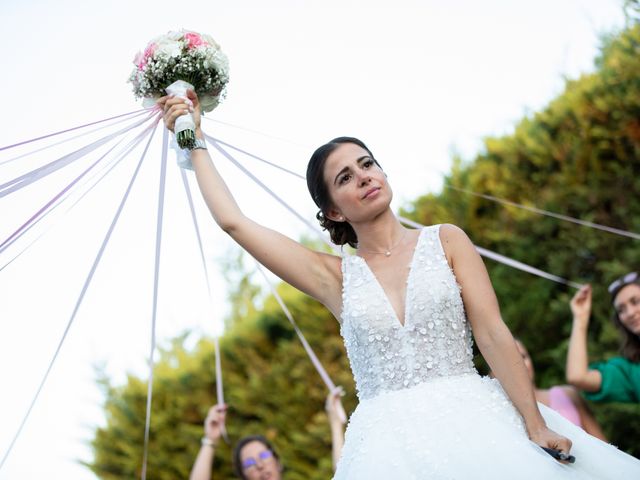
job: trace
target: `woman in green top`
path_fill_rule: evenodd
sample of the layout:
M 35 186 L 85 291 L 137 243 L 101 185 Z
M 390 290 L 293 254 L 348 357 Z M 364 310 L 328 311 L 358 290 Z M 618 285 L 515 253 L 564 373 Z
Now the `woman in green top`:
M 638 272 L 631 272 L 613 282 L 608 288 L 614 309 L 613 320 L 621 333 L 622 341 L 621 355 L 604 362 L 588 364 L 587 345 L 587 333 L 591 308 L 591 286 L 587 285 L 581 288 L 571 300 L 571 308 L 573 315 L 573 324 L 568 353 L 566 374 L 568 383 L 584 391 L 588 399 L 598 402 L 640 402 L 640 277 Z

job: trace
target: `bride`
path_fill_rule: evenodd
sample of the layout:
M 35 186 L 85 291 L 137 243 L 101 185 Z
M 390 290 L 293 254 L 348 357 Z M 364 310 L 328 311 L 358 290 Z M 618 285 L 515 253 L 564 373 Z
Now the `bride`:
M 356 255 L 341 257 L 312 250 L 244 216 L 208 154 L 200 126 L 200 111 L 197 96 L 189 91 L 188 98 L 162 97 L 165 125 L 172 131 L 176 118 L 191 111 L 196 122 L 197 147 L 189 153 L 201 192 L 217 224 L 248 252 L 280 278 L 324 304 L 338 319 L 358 390 L 359 404 L 349 421 L 343 451 L 334 479 L 352 479 L 583 478 L 640 478 L 640 461 L 588 435 L 536 401 L 531 383 L 511 333 L 501 319 L 498 303 L 484 265 L 467 235 L 455 225 L 438 225 L 414 231 L 403 227 L 390 209 L 392 190 L 381 167 L 365 144 L 354 138 L 340 137 L 317 149 L 308 164 L 307 181 L 312 198 L 320 210 L 317 216 L 336 244 L 356 247 Z M 474 340 L 498 380 L 480 377 L 472 366 L 472 330 Z M 575 463 L 565 462 L 569 454 L 576 455 Z M 550 449 L 560 460 L 555 459 L 540 447 Z

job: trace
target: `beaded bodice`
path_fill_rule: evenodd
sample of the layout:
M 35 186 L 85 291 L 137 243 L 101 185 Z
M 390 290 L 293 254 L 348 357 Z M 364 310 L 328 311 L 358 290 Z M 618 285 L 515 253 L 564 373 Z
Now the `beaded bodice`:
M 471 330 L 466 318 L 459 287 L 445 256 L 439 235 L 439 225 L 424 228 L 420 233 L 408 272 L 405 306 L 405 323 L 401 324 L 386 294 L 364 259 L 358 256 L 345 256 L 342 262 L 343 284 L 341 324 L 341 331 L 356 383 L 359 399 L 374 397 L 382 391 L 407 388 L 436 377 L 450 376 L 475 372 L 472 360 L 472 341 Z

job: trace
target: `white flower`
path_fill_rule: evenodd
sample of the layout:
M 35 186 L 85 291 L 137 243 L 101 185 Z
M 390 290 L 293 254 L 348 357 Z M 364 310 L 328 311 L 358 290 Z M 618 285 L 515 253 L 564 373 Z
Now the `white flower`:
M 180 42 L 165 37 L 156 41 L 157 47 L 154 56 L 163 56 L 168 58 L 180 56 L 182 50 L 182 46 Z
M 164 37 L 170 40 L 177 41 L 181 40 L 183 38 L 184 32 L 185 31 L 169 31 Z
M 214 49 L 219 49 L 220 47 L 214 39 L 210 35 L 206 34 L 202 34 L 201 36 L 210 46 L 216 48 Z
M 200 106 L 203 112 L 207 112 L 211 111 L 218 105 L 219 101 L 219 97 L 215 96 L 207 95 L 201 95 L 199 98 Z
M 228 76 L 229 67 L 228 60 L 227 56 L 222 52 L 218 50 L 214 54 L 211 59 L 211 61 L 216 68 L 220 73 L 220 74 L 224 76 Z

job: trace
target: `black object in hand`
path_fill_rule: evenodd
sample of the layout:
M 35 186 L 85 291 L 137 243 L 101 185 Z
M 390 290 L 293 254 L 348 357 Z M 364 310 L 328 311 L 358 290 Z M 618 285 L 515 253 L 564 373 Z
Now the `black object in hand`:
M 575 456 L 550 448 L 545 447 L 541 447 L 543 450 L 553 457 L 558 460 L 563 461 L 570 463 L 574 463 L 575 461 Z

